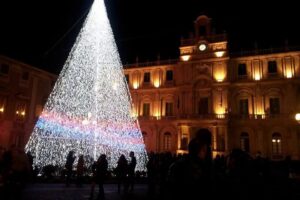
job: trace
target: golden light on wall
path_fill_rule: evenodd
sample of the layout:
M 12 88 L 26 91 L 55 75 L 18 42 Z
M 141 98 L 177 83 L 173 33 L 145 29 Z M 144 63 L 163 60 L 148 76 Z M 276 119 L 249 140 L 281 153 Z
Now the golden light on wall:
M 252 63 L 252 78 L 256 81 L 258 81 L 262 79 L 263 70 L 262 68 L 262 64 L 260 60 L 254 60 Z
M 257 71 L 254 75 L 254 80 L 259 81 L 257 80 L 261 80 L 261 74 L 258 72 Z
M 3 113 L 4 112 L 4 108 L 3 105 L 0 109 L 0 113 Z
M 154 87 L 159 88 L 160 86 L 160 81 L 158 77 L 157 79 L 155 79 L 153 83 Z
M 157 120 L 161 119 L 161 116 L 159 111 L 155 111 L 157 112 L 154 112 L 153 116 L 156 117 Z
M 184 61 L 189 61 L 191 56 L 189 55 L 185 55 L 180 57 L 182 58 L 181 59 Z
M 220 119 L 224 119 L 225 117 L 225 108 L 223 107 L 218 107 L 218 109 L 217 107 L 215 111 L 216 117 L 216 118 Z
M 218 51 L 214 53 L 216 57 L 218 57 L 219 58 L 224 56 L 225 52 L 226 51 Z
M 213 68 L 213 73 L 214 79 L 218 82 L 223 82 L 225 80 L 226 76 L 226 66 L 225 64 L 220 62 L 221 63 L 216 63 Z
M 218 70 L 218 71 L 214 73 L 214 77 L 217 82 L 223 82 L 225 78 L 225 76 L 226 76 L 224 71 Z
M 134 89 L 138 89 L 139 87 L 139 83 L 136 81 L 133 82 L 133 87 Z
M 283 69 L 283 73 L 285 78 L 290 78 L 294 77 L 295 68 L 294 66 L 293 59 L 290 57 L 285 57 L 284 60 Z

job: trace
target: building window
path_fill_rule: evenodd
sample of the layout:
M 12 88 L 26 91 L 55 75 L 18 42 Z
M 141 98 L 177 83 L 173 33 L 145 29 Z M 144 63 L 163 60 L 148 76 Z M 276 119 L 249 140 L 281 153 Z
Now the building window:
M 241 63 L 239 64 L 238 65 L 238 76 L 244 77 L 242 76 L 247 76 L 247 68 L 245 63 Z
M 274 133 L 272 136 L 272 154 L 275 155 L 281 155 L 282 153 L 282 138 L 280 133 Z
M 129 83 L 129 74 L 125 74 L 125 79 L 127 83 L 128 85 Z
M 203 97 L 205 98 L 200 98 L 198 110 L 198 114 L 201 115 L 207 115 L 209 110 L 209 108 L 208 97 Z
M 249 114 L 248 103 L 248 99 L 240 99 L 239 104 L 239 111 L 241 115 L 247 115 Z
M 173 103 L 167 102 L 166 105 L 165 115 L 168 116 L 173 116 Z
M 276 61 L 269 61 L 268 64 L 268 73 L 271 74 L 276 74 L 277 72 L 277 65 Z
M 9 65 L 5 64 L 1 64 L 3 65 L 0 65 L 0 73 L 3 74 L 8 74 L 9 72 Z
M 150 83 L 150 72 L 146 72 L 145 74 L 144 72 L 144 83 Z
M 144 103 L 143 106 L 143 116 L 150 116 L 150 103 Z
M 173 79 L 173 71 L 171 70 L 167 70 L 166 73 L 166 80 L 168 81 L 172 81 Z
M 29 72 L 23 72 L 22 75 L 22 80 L 26 81 L 29 80 Z
M 242 132 L 240 136 L 240 146 L 241 150 L 248 152 L 250 151 L 250 146 L 249 137 L 248 133 L 244 132 Z
M 181 150 L 187 150 L 188 148 L 188 138 L 187 134 L 183 134 L 181 140 Z
M 270 107 L 270 114 L 272 115 L 281 113 L 280 112 L 280 103 L 279 98 L 271 98 L 269 99 Z
M 171 133 L 167 132 L 165 133 L 164 134 L 164 150 L 166 151 L 170 151 L 171 149 Z

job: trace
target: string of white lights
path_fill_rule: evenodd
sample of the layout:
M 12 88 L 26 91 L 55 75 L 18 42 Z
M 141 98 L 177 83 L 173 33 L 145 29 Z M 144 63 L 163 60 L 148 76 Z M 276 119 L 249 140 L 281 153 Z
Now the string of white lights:
M 64 166 L 68 152 L 72 150 L 78 155 L 82 154 L 96 159 L 101 154 L 105 153 L 108 157 L 110 169 L 115 167 L 121 154 L 128 156 L 130 151 L 134 152 L 137 158 L 137 170 L 145 170 L 145 163 L 147 159 L 145 147 L 137 118 L 131 114 L 132 108 L 131 99 L 127 84 L 125 80 L 123 70 L 109 21 L 107 15 L 104 0 L 95 0 L 65 64 L 51 93 L 41 115 L 25 148 L 35 156 L 34 164 L 41 167 L 49 164 L 53 165 Z

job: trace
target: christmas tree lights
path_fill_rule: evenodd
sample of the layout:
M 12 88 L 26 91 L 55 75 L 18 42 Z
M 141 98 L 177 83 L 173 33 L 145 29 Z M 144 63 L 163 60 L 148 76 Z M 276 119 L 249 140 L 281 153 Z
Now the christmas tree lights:
M 131 114 L 132 108 L 130 95 L 119 56 L 117 48 L 106 11 L 104 0 L 95 0 L 73 47 L 41 114 L 35 126 L 32 134 L 25 148 L 26 151 L 30 151 L 35 158 L 33 164 L 41 167 L 51 164 L 51 165 L 64 166 L 68 152 L 72 150 L 78 155 L 82 154 L 86 156 L 91 156 L 96 160 L 100 154 L 105 153 L 108 157 L 110 169 L 115 167 L 118 159 L 121 154 L 128 156 L 130 151 L 134 152 L 137 158 L 137 170 L 145 170 L 146 154 L 142 136 L 137 118 Z

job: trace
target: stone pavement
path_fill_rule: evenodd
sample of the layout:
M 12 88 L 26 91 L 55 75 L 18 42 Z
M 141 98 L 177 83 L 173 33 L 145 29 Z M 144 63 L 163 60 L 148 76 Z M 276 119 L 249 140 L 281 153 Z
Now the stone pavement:
M 23 191 L 22 200 L 85 200 L 89 199 L 90 191 L 90 185 L 85 185 L 80 188 L 73 185 L 67 187 L 63 184 L 34 184 L 30 185 Z M 133 193 L 128 195 L 127 198 L 117 193 L 117 186 L 114 184 L 106 184 L 104 187 L 106 200 L 113 200 L 134 199 L 132 200 L 139 199 L 145 199 L 147 192 L 147 185 L 140 184 L 136 185 Z M 98 186 L 95 189 L 94 199 L 96 199 L 98 192 Z

